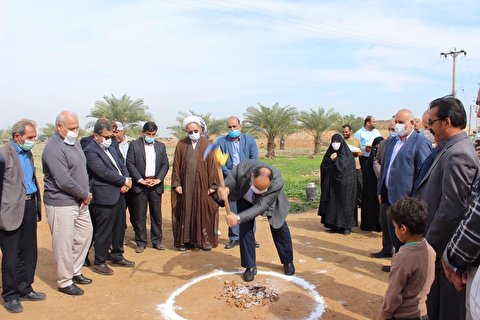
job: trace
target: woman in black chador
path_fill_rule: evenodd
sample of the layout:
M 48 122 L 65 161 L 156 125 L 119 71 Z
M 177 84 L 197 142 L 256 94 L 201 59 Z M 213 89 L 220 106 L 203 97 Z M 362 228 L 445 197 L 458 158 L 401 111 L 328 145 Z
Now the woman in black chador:
M 351 228 L 358 225 L 358 221 L 356 203 L 356 174 L 355 161 L 352 153 L 343 138 L 340 134 L 334 134 L 331 139 L 331 143 L 325 154 L 320 167 L 321 179 L 321 195 L 318 213 L 321 217 L 321 222 L 326 228 L 330 228 L 332 232 L 339 232 L 347 235 L 351 233 Z
M 368 158 L 365 163 L 363 173 L 365 176 L 363 180 L 365 182 L 363 186 L 363 200 L 361 210 L 361 222 L 360 229 L 364 231 L 381 231 L 380 218 L 380 206 L 378 201 L 377 182 L 377 177 L 374 171 L 374 160 L 378 150 L 378 146 L 381 141 L 384 140 L 383 137 L 376 137 L 372 144 L 372 149 Z

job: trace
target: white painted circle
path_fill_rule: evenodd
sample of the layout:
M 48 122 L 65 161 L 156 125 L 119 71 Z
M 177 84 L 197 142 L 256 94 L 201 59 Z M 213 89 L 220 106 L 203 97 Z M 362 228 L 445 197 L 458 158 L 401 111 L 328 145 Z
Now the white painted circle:
M 157 305 L 157 310 L 159 310 L 166 319 L 173 320 L 187 320 L 176 313 L 174 305 L 176 297 L 178 296 L 191 286 L 203 280 L 218 276 L 235 274 L 239 274 L 242 272 L 227 272 L 220 270 L 215 270 L 216 271 L 194 278 L 173 292 L 169 297 L 165 303 Z M 316 302 L 316 307 L 306 319 L 307 320 L 312 320 L 319 319 L 323 313 L 325 308 L 325 303 L 323 299 L 316 290 L 315 286 L 302 278 L 297 276 L 287 276 L 276 272 L 268 271 L 258 271 L 258 274 L 267 275 L 277 277 L 296 284 L 306 290 Z

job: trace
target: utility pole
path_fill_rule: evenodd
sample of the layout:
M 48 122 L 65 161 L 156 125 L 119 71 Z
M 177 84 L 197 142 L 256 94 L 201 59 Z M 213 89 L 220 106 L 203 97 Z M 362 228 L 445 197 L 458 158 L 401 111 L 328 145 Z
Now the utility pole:
M 456 74 L 456 59 L 458 55 L 463 54 L 464 56 L 466 55 L 466 51 L 462 50 L 458 51 L 457 52 L 455 47 L 454 51 L 452 51 L 445 53 L 441 53 L 440 55 L 446 59 L 448 56 L 452 56 L 453 60 L 452 80 L 452 94 L 455 98 L 456 92 L 455 84 Z

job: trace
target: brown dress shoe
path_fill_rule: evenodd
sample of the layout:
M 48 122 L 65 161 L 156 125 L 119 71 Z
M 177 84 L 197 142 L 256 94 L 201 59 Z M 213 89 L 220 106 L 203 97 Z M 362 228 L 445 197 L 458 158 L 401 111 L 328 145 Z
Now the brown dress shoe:
M 95 272 L 102 275 L 113 275 L 113 270 L 108 267 L 104 262 L 103 264 L 95 265 L 94 264 L 93 271 Z
M 135 262 L 127 260 L 128 259 L 123 258 L 122 260 L 117 261 L 113 261 L 111 262 L 113 266 L 128 267 L 130 268 L 135 266 Z
M 145 249 L 145 247 L 143 246 L 138 246 L 138 244 L 135 250 L 136 253 L 143 253 Z

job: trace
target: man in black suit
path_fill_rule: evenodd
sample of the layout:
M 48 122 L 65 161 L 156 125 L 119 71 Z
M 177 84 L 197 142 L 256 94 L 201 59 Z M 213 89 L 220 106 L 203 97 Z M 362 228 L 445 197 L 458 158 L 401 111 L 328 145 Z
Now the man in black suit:
M 93 271 L 103 275 L 111 275 L 114 273 L 106 264 L 107 257 L 110 255 L 112 266 L 133 267 L 135 263 L 124 258 L 123 242 L 125 233 L 126 221 L 126 207 L 124 194 L 131 188 L 132 183 L 131 179 L 121 157 L 115 148 L 111 147 L 113 131 L 111 121 L 107 119 L 101 118 L 95 123 L 93 140 L 84 150 L 87 161 L 87 165 L 90 175 L 90 189 L 93 195 L 93 217 L 95 221 L 94 241 L 95 257 L 95 263 Z M 112 248 L 110 253 L 108 251 L 108 246 L 111 240 Z
M 148 202 L 151 222 L 151 240 L 154 248 L 158 250 L 164 250 L 165 246 L 163 242 L 162 227 L 161 201 L 164 190 L 164 179 L 168 171 L 169 165 L 165 145 L 155 139 L 158 128 L 154 122 L 148 120 L 143 127 L 143 136 L 137 140 L 131 142 L 127 154 L 127 167 L 133 181 L 132 193 L 133 197 L 133 204 L 135 240 L 137 246 L 135 252 L 140 253 L 144 252 L 147 242 L 146 218 L 147 206 Z

